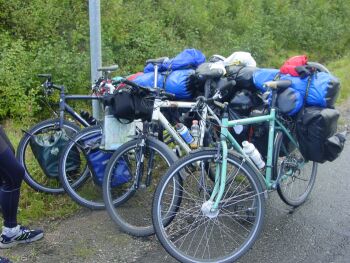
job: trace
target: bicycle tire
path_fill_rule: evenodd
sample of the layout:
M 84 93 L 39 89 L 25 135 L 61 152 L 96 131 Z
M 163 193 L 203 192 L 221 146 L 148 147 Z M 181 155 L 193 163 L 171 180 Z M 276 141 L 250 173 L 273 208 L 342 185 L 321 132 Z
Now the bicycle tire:
M 135 160 L 136 167 L 141 164 L 137 156 L 140 144 L 142 139 L 137 139 L 127 142 L 117 149 L 111 158 L 106 169 L 103 186 L 103 195 L 107 211 L 114 222 L 119 226 L 122 231 L 134 236 L 148 236 L 154 234 L 154 229 L 151 220 L 151 207 L 155 188 L 159 180 L 161 169 L 167 169 L 177 158 L 175 154 L 162 142 L 152 137 L 146 137 L 145 142 L 146 148 L 150 157 L 152 150 L 160 156 L 152 157 L 157 162 L 155 163 L 149 157 L 148 161 L 148 166 L 156 165 L 150 168 L 157 174 L 152 174 L 152 180 L 149 186 L 144 187 L 140 186 L 138 189 L 134 189 L 136 168 L 134 173 L 133 165 L 129 162 Z M 112 188 L 109 182 L 111 181 L 114 167 L 119 158 L 123 157 L 123 158 L 127 157 L 129 152 L 131 156 L 128 161 L 129 168 L 133 176 L 132 185 L 127 187 L 126 193 L 121 195 L 116 198 L 113 197 Z M 120 200 L 117 204 L 112 202 L 116 199 Z M 144 177 L 142 168 L 139 168 Z M 147 158 L 146 154 L 142 157 Z
M 212 214 L 211 210 L 204 209 L 204 204 L 209 202 L 210 192 L 214 187 L 208 173 L 200 172 L 201 178 L 196 179 L 194 174 L 196 166 L 208 169 L 206 165 L 200 165 L 216 159 L 217 155 L 217 149 L 205 149 L 190 154 L 174 163 L 162 178 L 158 185 L 154 196 L 152 216 L 156 234 L 161 244 L 170 255 L 181 262 L 233 262 L 242 256 L 253 245 L 260 233 L 263 225 L 265 210 L 265 203 L 264 190 L 258 177 L 243 159 L 231 153 L 228 154 L 228 165 L 237 166 L 237 170 L 227 170 L 231 179 L 226 182 L 226 189 L 219 206 L 218 214 Z M 250 222 L 252 228 L 247 237 L 236 249 L 228 252 L 227 242 L 239 235 L 233 233 L 237 228 L 238 220 L 245 224 Z M 174 182 L 170 180 L 177 181 L 177 187 L 181 188 L 182 195 L 177 207 L 167 209 L 167 196 L 166 191 L 170 182 L 170 188 Z M 250 197 L 244 194 L 245 188 L 243 182 L 247 182 L 254 195 Z M 210 233 L 201 229 L 206 225 L 206 221 L 212 224 Z M 232 186 L 238 186 L 228 198 L 227 193 Z M 175 240 L 178 234 L 183 243 L 177 247 L 175 243 L 180 239 Z M 197 251 L 204 251 L 202 257 L 196 256 Z M 242 205 L 250 198 L 254 199 L 246 206 Z M 225 231 L 217 231 L 220 226 L 225 227 Z M 209 238 L 213 232 L 217 236 L 213 239 Z M 233 220 L 228 227 L 225 223 L 231 219 Z M 228 211 L 233 208 L 237 214 Z M 221 255 L 222 250 L 229 255 Z M 190 188 L 183 189 L 186 184 Z M 214 241 L 221 236 L 219 242 Z M 190 242 L 184 243 L 188 237 Z M 192 187 L 195 192 L 189 192 Z M 203 250 L 202 239 L 205 245 Z M 189 204 L 194 201 L 194 206 Z M 210 253 L 210 248 L 215 249 Z M 181 252 L 182 247 L 186 250 Z M 190 218 L 197 212 L 196 216 Z M 203 255 L 207 254 L 206 259 Z M 204 218 L 204 222 L 200 221 Z
M 93 180 L 88 161 L 86 159 L 88 148 L 87 150 L 83 144 L 83 139 L 93 138 L 98 143 L 100 143 L 102 136 L 102 128 L 99 125 L 88 127 L 78 132 L 66 146 L 61 156 L 59 166 L 59 178 L 62 185 L 67 194 L 77 203 L 82 206 L 94 210 L 99 210 L 105 208 L 102 195 L 102 190 L 101 186 L 95 184 Z M 79 163 L 79 170 L 67 171 L 67 160 L 72 161 L 72 158 L 76 158 L 75 163 Z
M 298 148 L 294 148 L 292 152 L 286 152 L 286 147 L 283 147 L 283 137 L 284 137 L 282 132 L 276 132 L 275 143 L 273 158 L 274 168 L 273 175 L 274 173 L 274 178 L 278 178 L 280 171 L 285 173 L 277 183 L 277 191 L 281 199 L 288 205 L 295 207 L 302 205 L 308 198 L 313 188 L 316 179 L 317 169 L 317 162 L 306 162 L 302 156 Z M 288 196 L 287 187 L 284 187 L 284 184 L 292 185 L 289 191 L 289 194 L 292 194 L 292 190 L 296 183 L 297 182 L 306 182 L 307 180 L 307 184 L 305 187 L 301 188 L 300 195 L 294 198 L 295 197 Z M 304 162 L 303 167 L 303 171 L 310 173 L 310 177 L 308 180 L 301 177 L 299 177 L 301 171 L 299 167 L 300 167 L 300 162 Z M 282 155 L 281 153 L 282 149 L 284 151 Z M 293 169 L 297 169 L 294 172 Z M 292 175 L 288 175 L 289 172 Z
M 32 170 L 28 168 L 31 167 L 30 166 L 26 158 L 26 151 L 28 147 L 30 141 L 31 135 L 35 135 L 40 133 L 48 129 L 59 126 L 59 119 L 49 119 L 41 122 L 31 127 L 22 137 L 18 146 L 16 155 L 17 159 L 24 168 L 25 170 L 24 180 L 30 187 L 39 192 L 54 194 L 59 194 L 64 193 L 64 189 L 60 184 L 58 178 L 51 179 L 43 172 L 38 163 L 34 164 L 35 171 L 38 171 L 39 175 L 34 175 Z M 80 130 L 78 126 L 73 123 L 63 120 L 63 127 L 71 132 L 69 134 L 74 134 Z M 28 156 L 28 159 L 32 158 L 34 160 L 34 156 Z M 30 153 L 27 154 L 30 155 Z

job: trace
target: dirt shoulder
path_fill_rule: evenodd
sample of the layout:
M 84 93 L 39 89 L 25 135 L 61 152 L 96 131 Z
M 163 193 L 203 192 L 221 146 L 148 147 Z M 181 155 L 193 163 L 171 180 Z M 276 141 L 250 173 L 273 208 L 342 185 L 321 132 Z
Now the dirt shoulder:
M 35 243 L 28 245 L 19 245 L 8 250 L 1 250 L 0 253 L 8 257 L 14 262 L 99 262 L 173 262 L 172 258 L 161 248 L 155 237 L 145 238 L 135 238 L 121 232 L 111 220 L 105 211 L 91 211 L 84 209 L 77 214 L 69 219 L 51 222 L 44 222 L 37 226 L 42 227 L 45 231 L 44 239 Z

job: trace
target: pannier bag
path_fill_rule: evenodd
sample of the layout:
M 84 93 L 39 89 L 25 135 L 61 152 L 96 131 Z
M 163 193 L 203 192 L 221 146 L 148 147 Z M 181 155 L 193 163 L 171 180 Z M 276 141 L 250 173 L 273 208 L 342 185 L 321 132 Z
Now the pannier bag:
M 236 82 L 236 88 L 239 89 L 248 89 L 252 91 L 256 89 L 254 84 L 253 77 L 254 73 L 258 70 L 256 67 L 248 66 L 228 66 L 230 67 L 226 67 L 227 73 L 227 78 L 231 80 L 235 80 Z
M 90 165 L 90 169 L 93 168 L 93 179 L 95 184 L 102 186 L 105 170 L 107 166 L 109 160 L 113 154 L 113 152 L 104 151 L 99 149 L 95 149 L 90 152 L 87 156 L 88 161 Z M 127 164 L 123 158 L 120 158 L 117 162 L 116 168 L 114 169 L 111 184 L 112 188 L 123 184 L 129 181 L 131 177 Z
M 47 177 L 51 178 L 58 178 L 58 168 L 59 164 L 60 156 L 63 150 L 67 144 L 69 139 L 64 129 L 59 131 L 55 131 L 51 133 L 40 134 L 31 136 L 30 141 L 30 145 L 33 153 L 41 168 L 44 172 Z M 67 159 L 66 167 L 66 171 L 74 171 L 79 169 L 80 165 L 80 156 L 78 150 L 74 147 Z
M 90 149 L 89 150 L 86 155 L 89 167 L 92 172 L 92 177 L 95 184 L 102 186 L 105 170 L 107 166 L 109 160 L 114 153 L 110 151 L 104 151 L 98 148 L 100 144 L 102 136 L 100 133 L 99 135 L 95 135 L 84 138 L 83 143 L 86 149 Z M 113 178 L 112 176 L 111 186 L 114 187 L 121 185 L 127 182 L 131 179 L 131 175 L 128 166 L 126 162 L 122 157 L 117 162 L 117 164 L 113 173 Z
M 339 116 L 339 112 L 334 109 L 315 107 L 305 107 L 298 116 L 297 121 L 297 137 L 301 153 L 305 159 L 321 163 L 328 161 L 332 161 L 337 157 L 338 157 L 344 147 L 345 137 L 340 134 L 335 134 L 337 130 L 337 123 Z
M 193 49 L 185 49 L 175 57 L 171 59 L 165 61 L 161 64 L 159 66 L 158 71 L 161 72 L 168 71 L 172 71 L 182 69 L 193 69 L 197 68 L 200 64 L 204 63 L 206 59 L 204 54 L 199 50 Z M 145 73 L 152 72 L 154 72 L 154 68 L 153 64 L 147 64 L 144 70 Z
M 105 106 L 111 106 L 113 115 L 118 119 L 122 119 L 130 121 L 137 119 L 141 119 L 145 121 L 151 119 L 153 111 L 154 99 L 155 98 L 147 96 L 150 94 L 142 90 L 136 90 L 129 88 L 122 88 L 113 94 L 104 98 L 104 102 Z
M 244 115 L 248 115 L 253 107 L 255 106 L 255 104 L 253 100 L 253 96 L 251 92 L 247 90 L 240 90 L 242 91 L 237 91 L 234 95 L 229 104 L 229 109 Z
M 224 66 L 223 65 L 220 60 L 219 62 L 207 62 L 200 65 L 198 67 L 195 72 L 197 78 L 202 79 L 200 80 L 213 79 L 218 79 L 223 76 L 226 72 L 225 68 L 219 67 L 214 65 L 220 65 Z
M 195 70 L 191 69 L 187 69 L 183 70 L 177 70 L 170 72 L 165 72 L 158 74 L 157 87 L 163 88 L 167 92 L 174 94 L 177 99 L 192 99 L 195 79 Z M 141 86 L 148 87 L 154 87 L 154 72 L 150 72 L 139 76 L 133 81 Z
M 277 99 L 277 107 L 281 113 L 288 114 L 286 115 L 292 116 L 299 112 L 303 105 L 303 98 L 300 93 L 296 90 L 294 90 L 291 88 L 287 88 L 278 94 Z

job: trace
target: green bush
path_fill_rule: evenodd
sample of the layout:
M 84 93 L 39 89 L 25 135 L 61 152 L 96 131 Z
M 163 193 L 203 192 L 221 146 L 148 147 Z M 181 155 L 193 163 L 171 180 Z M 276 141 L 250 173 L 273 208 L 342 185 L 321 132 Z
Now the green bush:
M 311 60 L 325 63 L 342 58 L 348 52 L 350 44 L 350 2 L 343 0 L 328 1 L 322 0 L 297 1 L 291 0 L 254 0 L 250 1 L 238 0 L 234 1 L 228 0 L 211 1 L 207 0 L 182 0 L 174 1 L 152 0 L 122 0 L 110 1 L 102 0 L 101 4 L 103 65 L 118 63 L 121 69 L 117 74 L 123 75 L 142 70 L 146 59 L 161 56 L 173 56 L 185 48 L 192 47 L 202 50 L 207 56 L 218 54 L 227 56 L 237 50 L 250 51 L 260 66 L 279 67 L 290 55 L 307 54 Z M 70 93 L 88 93 L 90 84 L 89 32 L 88 1 L 50 0 L 38 0 L 28 1 L 14 0 L 10 1 L 0 0 L 0 95 L 7 99 L 0 101 L 0 118 L 30 119 L 45 113 L 39 88 L 40 82 L 35 75 L 39 73 L 52 73 L 54 82 L 67 86 Z

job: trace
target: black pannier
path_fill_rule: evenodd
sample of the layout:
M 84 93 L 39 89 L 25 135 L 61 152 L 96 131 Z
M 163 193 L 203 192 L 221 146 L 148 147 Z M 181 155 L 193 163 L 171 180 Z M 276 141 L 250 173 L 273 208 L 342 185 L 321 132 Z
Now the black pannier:
M 339 156 L 344 146 L 345 140 L 345 136 L 341 133 L 336 134 L 337 128 L 337 122 L 339 117 L 339 113 L 336 109 L 313 107 L 305 107 L 299 114 L 297 120 L 297 136 L 301 153 L 305 159 L 316 162 L 323 163 L 326 161 L 332 161 Z
M 227 74 L 227 78 L 230 80 L 235 80 L 236 82 L 236 88 L 239 89 L 247 89 L 252 91 L 256 91 L 256 88 L 253 79 L 254 72 L 255 72 L 259 69 L 255 67 L 245 66 L 229 66 L 227 67 L 226 68 Z
M 153 96 L 149 96 L 149 92 L 142 90 L 137 90 L 130 88 L 124 88 L 119 90 L 114 94 L 107 97 L 104 101 L 105 106 L 109 106 L 113 109 L 110 110 L 117 119 L 122 119 L 130 121 L 137 119 L 141 119 L 144 121 L 150 121 L 153 113 L 154 98 Z

